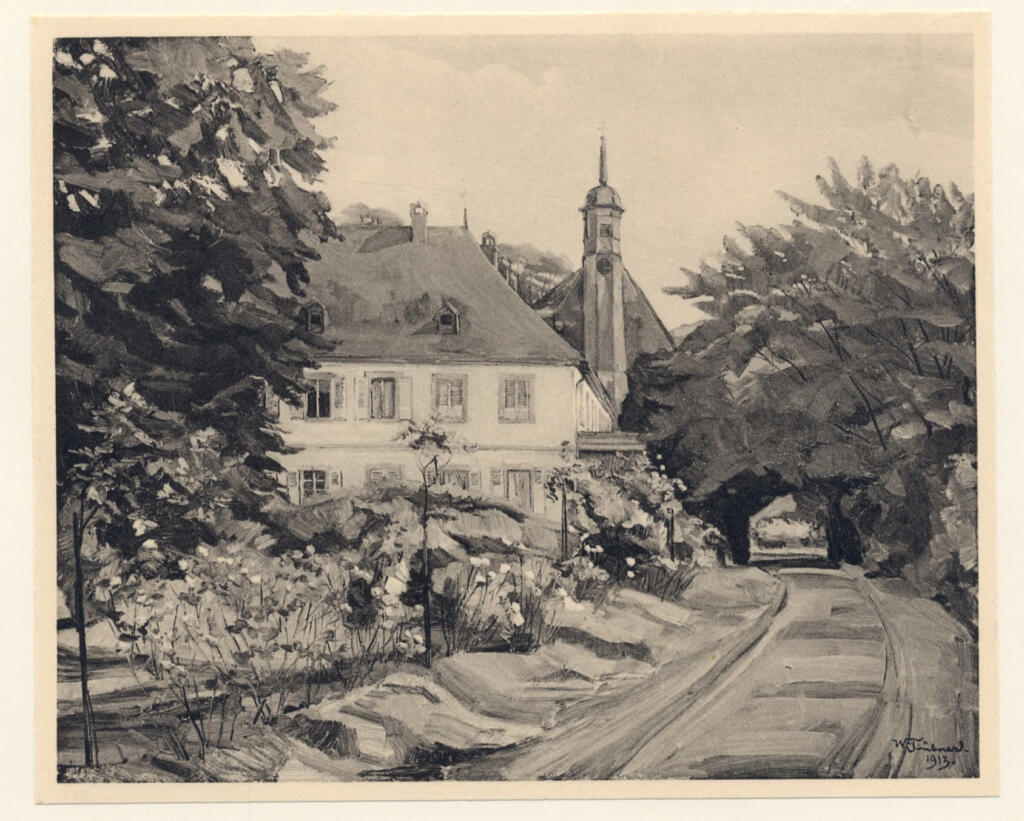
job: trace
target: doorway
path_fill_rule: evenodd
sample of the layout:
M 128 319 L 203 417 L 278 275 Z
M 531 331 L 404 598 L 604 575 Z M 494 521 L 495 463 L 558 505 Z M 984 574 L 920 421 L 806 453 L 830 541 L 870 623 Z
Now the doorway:
M 533 511 L 532 470 L 511 469 L 506 471 L 506 497 L 517 506 L 527 510 Z

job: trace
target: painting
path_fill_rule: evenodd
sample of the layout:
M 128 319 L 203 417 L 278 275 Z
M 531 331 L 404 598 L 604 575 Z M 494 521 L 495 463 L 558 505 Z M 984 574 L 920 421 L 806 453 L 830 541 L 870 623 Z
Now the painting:
M 983 494 L 991 454 L 990 285 L 987 176 L 987 16 L 825 17 L 363 18 L 208 21 L 40 21 L 36 33 L 37 194 L 40 203 L 37 338 L 42 340 L 37 499 L 38 794 L 45 801 L 397 797 L 566 796 L 585 782 L 589 795 L 981 794 L 995 785 L 991 509 Z

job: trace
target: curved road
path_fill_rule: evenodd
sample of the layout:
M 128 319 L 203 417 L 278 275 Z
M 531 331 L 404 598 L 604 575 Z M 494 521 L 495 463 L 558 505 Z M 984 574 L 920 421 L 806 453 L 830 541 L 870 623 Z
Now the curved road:
M 762 638 L 691 707 L 641 748 L 617 775 L 629 778 L 681 778 L 848 777 L 861 774 L 868 749 L 888 760 L 890 731 L 887 725 L 900 718 L 891 710 L 900 677 L 894 645 L 886 620 L 857 579 L 835 570 L 792 569 L 778 571 L 788 590 L 787 604 Z M 870 744 L 879 734 L 886 736 L 886 744 Z
M 934 731 L 937 743 L 955 743 L 943 735 L 963 729 L 960 690 L 952 697 L 958 707 L 948 707 L 951 689 L 929 700 L 931 717 L 938 704 L 941 718 L 916 728 L 921 681 L 915 681 L 914 666 L 928 665 L 924 658 L 943 656 L 942 647 L 962 646 L 962 639 L 950 636 L 952 620 L 936 603 L 882 588 L 847 570 L 792 568 L 774 570 L 787 589 L 785 602 L 761 637 L 699 692 L 684 688 L 685 664 L 670 662 L 622 699 L 576 711 L 544 738 L 449 770 L 449 778 L 590 779 L 891 777 L 925 775 L 959 776 L 977 774 L 970 756 L 961 754 L 947 772 L 936 773 L 927 756 L 893 741 Z M 929 632 L 920 617 L 926 610 L 938 628 Z M 952 681 L 970 678 L 950 669 L 945 676 Z M 944 672 L 928 671 L 933 684 Z M 908 663 L 908 648 L 918 651 Z M 957 663 L 946 657 L 937 663 Z

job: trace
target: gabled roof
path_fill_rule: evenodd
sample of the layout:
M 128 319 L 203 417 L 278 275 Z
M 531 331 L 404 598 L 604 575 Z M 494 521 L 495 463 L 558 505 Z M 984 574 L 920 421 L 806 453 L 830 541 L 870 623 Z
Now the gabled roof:
M 661 350 L 673 350 L 676 342 L 651 305 L 643 291 L 637 285 L 627 270 L 623 269 L 623 311 L 627 362 L 631 366 L 640 353 L 655 353 Z M 549 292 L 535 307 L 551 323 L 560 323 L 560 333 L 565 340 L 579 351 L 584 351 L 583 318 L 583 271 L 581 268 Z
M 306 264 L 310 277 L 305 304 L 320 301 L 330 317 L 322 339 L 333 344 L 330 358 L 414 362 L 493 362 L 553 364 L 580 364 L 582 357 L 515 294 L 485 257 L 466 228 L 427 227 L 425 242 L 413 242 L 410 227 L 341 227 L 344 242 L 331 241 L 320 247 L 321 259 Z M 459 334 L 438 334 L 437 315 L 445 306 L 459 313 Z

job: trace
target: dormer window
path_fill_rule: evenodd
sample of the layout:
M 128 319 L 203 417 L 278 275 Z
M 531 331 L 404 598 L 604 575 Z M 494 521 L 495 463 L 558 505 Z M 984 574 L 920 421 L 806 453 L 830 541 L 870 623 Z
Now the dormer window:
M 326 326 L 326 316 L 324 307 L 319 303 L 314 303 L 307 307 L 306 315 L 308 332 L 322 334 Z
M 437 333 L 444 335 L 456 335 L 460 333 L 460 314 L 454 307 L 446 304 L 444 308 L 437 314 Z

